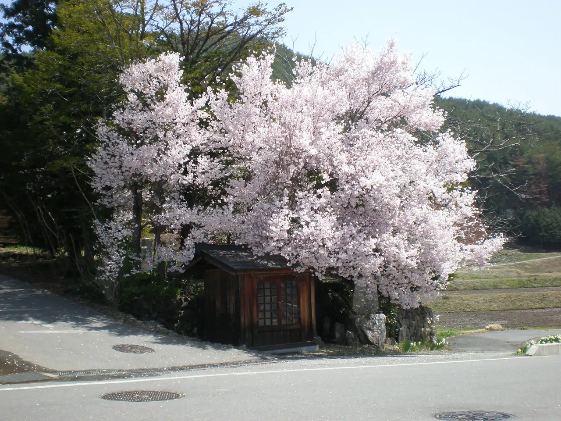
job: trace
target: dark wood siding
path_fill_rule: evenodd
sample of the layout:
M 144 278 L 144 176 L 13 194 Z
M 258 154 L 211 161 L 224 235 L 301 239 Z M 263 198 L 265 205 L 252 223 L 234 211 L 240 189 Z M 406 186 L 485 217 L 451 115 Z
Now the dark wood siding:
M 240 314 L 240 298 L 238 285 L 238 278 L 219 269 L 211 269 L 205 271 L 205 334 L 207 340 L 221 343 L 238 345 L 240 340 L 240 326 L 239 322 Z
M 249 346 L 253 346 L 253 310 L 254 306 L 252 305 L 254 301 L 252 286 L 252 279 L 251 275 L 240 275 L 239 279 L 240 303 L 240 344 Z
M 290 269 L 280 269 L 275 266 L 270 269 L 239 271 L 234 268 L 245 262 L 247 252 L 244 248 L 242 255 L 236 248 L 223 248 L 221 255 L 210 255 L 205 248 L 200 259 L 192 266 L 191 271 L 204 272 L 205 286 L 205 339 L 214 342 L 245 346 L 262 350 L 270 350 L 301 347 L 315 344 L 314 291 L 313 281 L 310 273 L 298 273 Z M 261 260 L 257 260 L 251 264 L 261 264 Z

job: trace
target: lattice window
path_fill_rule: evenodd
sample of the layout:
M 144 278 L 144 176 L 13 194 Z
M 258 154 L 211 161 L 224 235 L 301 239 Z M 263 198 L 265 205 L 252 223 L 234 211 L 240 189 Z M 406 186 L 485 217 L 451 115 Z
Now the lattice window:
M 281 312 L 281 319 L 283 325 L 298 323 L 299 321 L 299 313 L 298 286 L 296 280 L 284 280 L 280 282 L 281 296 L 280 304 Z
M 280 280 L 258 281 L 257 286 L 258 324 L 260 326 L 271 326 L 296 324 L 300 323 L 298 284 L 294 278 L 289 280 Z
M 278 286 L 277 282 L 271 282 L 259 281 L 257 286 L 258 308 L 258 314 L 259 326 L 271 326 L 278 325 Z

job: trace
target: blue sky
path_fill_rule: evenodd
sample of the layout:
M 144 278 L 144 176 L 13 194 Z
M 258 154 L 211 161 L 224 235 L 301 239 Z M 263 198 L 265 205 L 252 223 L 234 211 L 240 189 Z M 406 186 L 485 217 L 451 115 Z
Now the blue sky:
M 315 42 L 314 54 L 327 60 L 343 46 L 356 40 L 367 39 L 372 50 L 380 50 L 389 38 L 396 35 L 401 51 L 413 54 L 413 60 L 417 61 L 426 53 L 422 66 L 428 70 L 440 70 L 443 77 L 453 77 L 464 73 L 467 77 L 460 87 L 450 92 L 451 96 L 486 100 L 506 105 L 528 105 L 533 112 L 561 116 L 561 14 L 561 0 L 463 0 L 397 0 L 393 1 L 367 0 L 284 0 L 294 10 L 287 15 L 285 25 L 287 32 L 284 43 L 300 52 L 308 53 Z M 234 5 L 241 7 L 254 2 L 243 0 L 235 0 Z M 272 6 L 280 2 L 264 1 Z
M 561 0 L 396 0 L 392 1 L 370 0 L 284 0 L 294 10 L 288 14 L 284 25 L 287 31 L 284 43 L 302 53 L 309 53 L 313 45 L 314 56 L 328 60 L 346 44 L 366 39 L 373 50 L 380 50 L 391 36 L 396 36 L 402 52 L 411 53 L 416 63 L 425 53 L 421 68 L 431 71 L 439 69 L 443 78 L 458 76 L 463 73 L 467 77 L 460 87 L 450 92 L 451 96 L 486 100 L 506 105 L 522 105 L 537 113 L 561 116 L 561 85 L 559 81 L 561 66 Z M 257 0 L 233 0 L 234 8 L 242 8 Z M 261 0 L 271 6 L 277 5 L 279 1 Z M 11 1 L 0 0 L 4 5 Z

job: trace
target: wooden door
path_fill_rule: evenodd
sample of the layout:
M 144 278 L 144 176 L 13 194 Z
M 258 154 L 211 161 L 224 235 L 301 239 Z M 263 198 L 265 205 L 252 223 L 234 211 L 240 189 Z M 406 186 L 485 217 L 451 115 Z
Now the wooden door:
M 253 323 L 253 346 L 258 347 L 302 342 L 307 340 L 308 325 L 310 320 L 309 313 L 310 309 L 309 302 L 309 288 L 305 288 L 309 278 L 307 274 L 289 274 L 285 275 L 254 275 L 252 284 L 253 290 L 252 296 L 254 300 Z

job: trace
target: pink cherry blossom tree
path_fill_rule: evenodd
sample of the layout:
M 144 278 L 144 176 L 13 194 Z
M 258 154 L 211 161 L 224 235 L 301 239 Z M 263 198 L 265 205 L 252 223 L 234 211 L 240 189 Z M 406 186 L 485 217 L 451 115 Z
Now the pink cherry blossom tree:
M 334 273 L 352 279 L 357 285 L 374 292 L 378 291 L 406 309 L 415 307 L 445 287 L 450 274 L 465 262 L 481 262 L 502 246 L 502 236 L 489 238 L 481 224 L 477 223 L 478 210 L 475 205 L 475 194 L 465 183 L 475 164 L 467 153 L 465 143 L 450 133 L 438 133 L 445 117 L 433 104 L 434 89 L 416 84 L 409 57 L 399 55 L 392 40 L 379 56 L 360 46 L 348 46 L 329 64 L 304 61 L 296 64 L 292 88 L 271 80 L 272 55 L 251 58 L 239 68 L 234 80 L 240 93 L 236 102 L 227 101 L 227 92 L 221 91 L 213 98 L 212 109 L 217 121 L 214 132 L 238 159 L 231 169 L 234 178 L 229 187 L 223 221 L 239 243 L 247 244 L 259 253 L 279 253 L 302 269 L 311 268 L 321 277 Z
M 467 174 L 475 168 L 463 141 L 439 130 L 446 116 L 433 105 L 434 89 L 416 83 L 409 57 L 398 55 L 393 40 L 378 56 L 359 46 L 349 46 L 329 64 L 306 61 L 296 63 L 292 87 L 271 80 L 273 54 L 249 58 L 232 76 L 238 90 L 235 96 L 223 89 L 213 90 L 191 103 L 180 83 L 179 56 L 171 54 L 128 68 L 120 79 L 128 95 L 121 108 L 97 129 L 102 144 L 90 162 L 95 174 L 93 186 L 101 195 L 100 203 L 113 210 L 111 219 L 98 225 L 98 233 L 106 255 L 103 277 L 114 280 L 128 257 L 126 244 L 136 253 L 143 221 L 177 230 L 189 223 L 194 228 L 182 246 L 158 247 L 159 259 L 183 263 L 192 257 L 192 244 L 219 232 L 231 234 L 237 243 L 249 245 L 256 252 L 282 254 L 300 269 L 312 269 L 320 277 L 336 274 L 353 280 L 358 287 L 384 295 L 405 308 L 415 307 L 445 287 L 450 274 L 467 262 L 481 262 L 502 246 L 502 237 L 489 237 L 477 219 L 476 195 L 467 185 Z M 185 187 L 210 188 L 217 179 L 229 180 L 218 208 L 214 202 L 203 207 L 184 196 Z M 220 148 L 228 154 L 210 153 Z
M 191 230 L 191 236 L 183 240 L 180 248 L 178 244 L 163 245 L 159 239 L 164 227 L 175 233 L 183 226 L 197 220 L 199 209 L 195 206 L 188 206 L 182 192 L 189 188 L 210 188 L 209 184 L 220 172 L 220 165 L 205 154 L 208 148 L 206 131 L 201 123 L 210 116 L 204 111 L 206 97 L 193 101 L 188 100 L 186 87 L 181 84 L 180 56 L 172 53 L 162 55 L 157 59 L 129 66 L 119 79 L 127 96 L 109 120 L 101 121 L 97 128 L 100 146 L 89 162 L 94 174 L 92 186 L 100 196 L 98 203 L 111 211 L 111 217 L 104 221 L 97 221 L 95 228 L 100 241 L 100 250 L 103 257 L 100 276 L 109 297 L 115 296 L 125 263 L 134 268 L 139 262 L 141 231 L 149 224 L 155 231 L 155 262 L 187 262 L 193 257 L 193 241 L 197 234 L 196 230 Z

